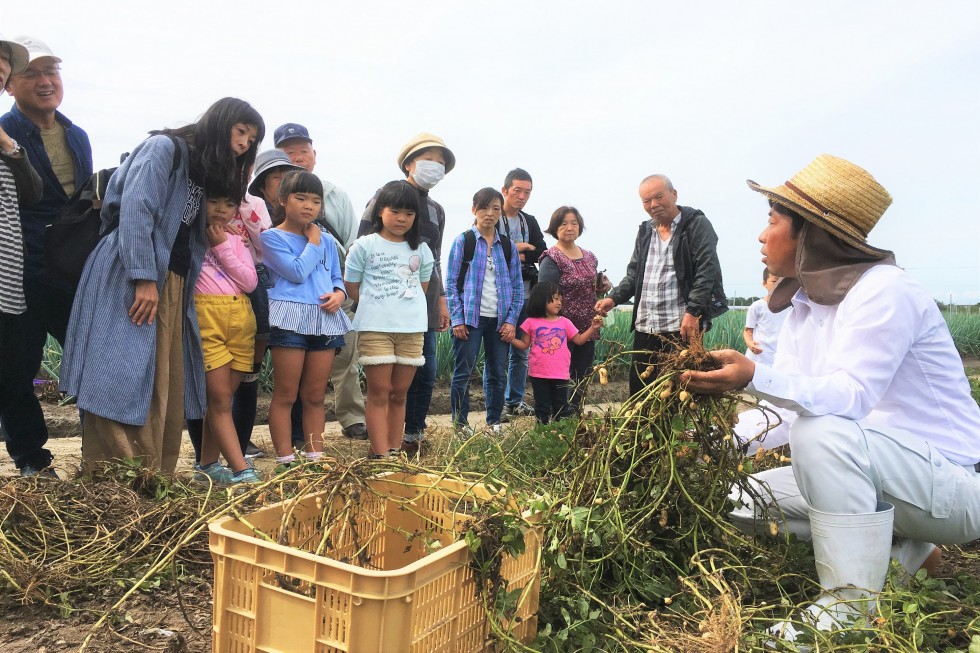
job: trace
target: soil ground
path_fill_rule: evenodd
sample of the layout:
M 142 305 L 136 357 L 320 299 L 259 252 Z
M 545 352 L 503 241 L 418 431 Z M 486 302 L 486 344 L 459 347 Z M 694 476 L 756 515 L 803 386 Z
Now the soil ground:
M 199 578 L 182 579 L 178 586 L 136 595 L 125 604 L 123 613 L 106 627 L 98 630 L 85 650 L 95 653 L 122 653 L 154 651 L 169 653 L 207 653 L 210 649 L 212 609 L 211 588 L 212 574 L 210 569 Z M 115 603 L 121 592 L 111 596 L 72 597 L 72 614 L 62 614 L 57 607 L 58 597 L 52 597 L 52 605 L 12 605 L 0 595 L 0 653 L 49 653 L 78 650 L 105 609 Z M 73 406 L 59 406 L 57 396 L 52 393 L 42 403 L 50 438 L 46 446 L 55 455 L 54 467 L 61 478 L 72 478 L 80 466 L 81 436 L 77 409 Z M 452 435 L 448 383 L 438 383 L 434 391 L 428 422 L 427 436 L 435 452 L 449 447 Z M 367 457 L 368 442 L 345 439 L 334 416 L 332 395 L 327 393 L 324 450 L 341 460 Z M 269 474 L 274 466 L 273 449 L 267 422 L 270 395 L 260 394 L 253 442 L 269 455 L 255 460 L 257 470 Z M 596 404 L 622 401 L 628 389 L 624 380 L 604 386 L 594 385 L 588 399 Z M 481 388 L 475 383 L 471 389 L 470 424 L 479 429 L 485 422 L 485 407 Z M 194 462 L 193 448 L 185 435 L 176 474 L 188 474 Z M 0 485 L 18 473 L 9 457 L 0 457 Z M 531 428 L 535 422 L 533 416 L 514 419 L 506 428 Z
M 200 577 L 184 578 L 176 586 L 136 595 L 125 604 L 124 613 L 96 632 L 85 650 L 95 653 L 150 651 L 169 653 L 205 653 L 210 651 L 211 607 L 211 575 L 209 571 Z M 0 595 L 0 650 L 4 653 L 53 653 L 57 651 L 77 651 L 90 632 L 91 626 L 118 596 L 94 596 L 73 600 L 74 611 L 62 615 L 57 608 L 57 597 L 52 597 L 52 605 L 12 605 Z M 53 401 L 44 401 L 43 406 L 51 437 L 47 446 L 55 454 L 55 467 L 62 479 L 72 477 L 79 467 L 81 442 L 77 410 L 72 406 L 59 406 Z M 944 547 L 942 562 L 936 576 L 949 577 L 964 573 L 980 577 L 980 545 L 979 541 L 963 547 Z M 450 439 L 449 394 L 447 384 L 438 384 L 433 397 L 429 434 L 434 448 L 448 447 Z M 341 460 L 367 456 L 367 443 L 344 438 L 332 415 L 332 398 L 328 396 L 325 449 Z M 605 386 L 593 385 L 589 399 L 597 404 L 621 401 L 626 395 L 626 382 L 618 381 Z M 267 425 L 268 396 L 260 396 L 258 418 L 252 441 L 271 454 L 272 448 Z M 483 420 L 482 392 L 473 387 L 470 419 L 471 425 L 480 426 Z M 177 473 L 187 473 L 193 463 L 193 451 L 186 437 Z M 17 475 L 8 457 L 0 458 L 0 479 Z M 274 464 L 270 455 L 255 461 L 260 471 L 270 471 Z M 531 428 L 534 418 L 519 418 L 506 428 Z M 972 379 L 980 375 L 980 360 L 965 361 Z

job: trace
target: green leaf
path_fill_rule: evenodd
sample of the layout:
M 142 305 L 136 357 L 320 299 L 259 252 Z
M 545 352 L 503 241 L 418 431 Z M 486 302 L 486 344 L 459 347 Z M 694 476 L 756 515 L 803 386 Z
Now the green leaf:
M 907 614 L 913 614 L 918 612 L 918 604 L 911 602 L 906 602 L 903 606 L 903 612 Z
M 563 553 L 559 553 L 556 560 L 556 563 L 559 568 L 563 570 L 567 569 L 567 561 Z
M 472 553 L 476 553 L 479 551 L 481 543 L 481 538 L 472 530 L 466 532 L 465 541 L 468 547 Z

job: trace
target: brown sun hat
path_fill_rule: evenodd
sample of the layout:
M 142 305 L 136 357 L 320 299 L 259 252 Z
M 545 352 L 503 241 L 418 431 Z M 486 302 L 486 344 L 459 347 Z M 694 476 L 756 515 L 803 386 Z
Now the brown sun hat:
M 448 173 L 455 167 L 456 161 L 455 156 L 442 139 L 437 136 L 424 132 L 416 135 L 403 146 L 398 154 L 397 161 L 399 168 L 403 173 L 407 173 L 407 167 L 406 162 L 416 153 L 428 148 L 437 147 L 442 149 L 445 160 L 445 172 Z
M 868 245 L 867 236 L 892 202 L 892 196 L 866 170 L 844 159 L 823 153 L 784 184 L 774 187 L 765 187 L 751 180 L 747 180 L 748 186 L 774 202 L 797 212 L 804 218 L 856 248 L 868 254 L 879 255 L 888 251 Z

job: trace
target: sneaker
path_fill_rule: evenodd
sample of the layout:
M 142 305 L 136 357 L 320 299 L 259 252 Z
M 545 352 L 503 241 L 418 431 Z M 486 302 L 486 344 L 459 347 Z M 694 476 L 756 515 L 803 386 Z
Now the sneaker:
M 487 428 L 488 432 L 492 435 L 501 435 L 503 432 L 503 424 L 499 423 L 489 424 L 488 423 Z
M 261 483 L 262 479 L 254 469 L 250 467 L 247 467 L 239 472 L 233 473 L 231 481 L 232 484 L 254 484 Z
M 413 457 L 421 455 L 422 449 L 422 441 L 418 440 L 403 440 L 401 448 L 401 452 L 405 453 L 407 457 Z
M 249 441 L 246 447 L 244 454 L 245 458 L 256 458 L 263 457 L 266 455 L 264 451 L 255 445 L 253 442 Z
M 519 417 L 530 416 L 534 416 L 535 412 L 533 407 L 522 401 L 519 404 L 506 405 L 506 413 L 510 416 Z
M 31 478 L 33 477 L 60 480 L 60 479 L 53 467 L 49 466 L 43 467 L 35 467 L 26 463 L 19 471 L 20 476 L 26 478 Z
M 297 460 L 287 462 L 281 462 L 277 464 L 273 471 L 273 475 L 277 476 L 291 469 L 298 468 L 303 464 Z
M 463 439 L 468 439 L 472 437 L 476 434 L 476 429 L 475 429 L 467 424 L 457 424 L 453 426 L 453 433 L 456 438 Z
M 200 483 L 209 483 L 217 485 L 226 485 L 232 483 L 232 479 L 234 475 L 231 469 L 220 464 L 219 460 L 205 466 L 201 466 L 198 462 L 193 468 L 194 472 L 193 476 L 193 480 Z
M 368 440 L 369 438 L 367 429 L 365 424 L 361 423 L 356 423 L 342 428 L 342 434 L 349 439 L 358 440 Z

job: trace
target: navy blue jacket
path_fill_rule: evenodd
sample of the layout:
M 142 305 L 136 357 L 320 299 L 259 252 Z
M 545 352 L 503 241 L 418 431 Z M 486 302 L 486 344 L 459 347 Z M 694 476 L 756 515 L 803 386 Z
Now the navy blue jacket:
M 42 281 L 47 284 L 67 289 L 71 286 L 50 277 L 46 269 L 43 252 L 45 227 L 60 217 L 63 208 L 68 200 L 68 196 L 55 175 L 44 147 L 39 128 L 14 105 L 9 112 L 0 117 L 0 124 L 10 137 L 16 140 L 26 151 L 43 184 L 43 195 L 37 203 L 20 206 L 20 212 L 25 244 L 25 278 Z M 72 154 L 74 166 L 74 181 L 78 188 L 93 174 L 92 151 L 88 135 L 59 112 L 55 112 L 56 121 L 64 127 L 67 144 Z

